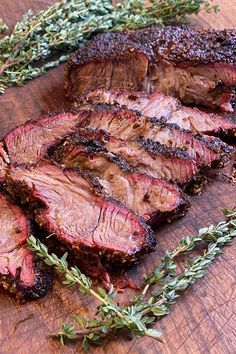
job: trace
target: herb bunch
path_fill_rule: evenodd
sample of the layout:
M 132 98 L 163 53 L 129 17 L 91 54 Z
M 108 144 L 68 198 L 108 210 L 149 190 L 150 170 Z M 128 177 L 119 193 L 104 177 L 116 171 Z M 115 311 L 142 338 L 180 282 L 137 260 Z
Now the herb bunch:
M 49 254 L 47 247 L 34 237 L 32 235 L 28 240 L 29 247 L 33 251 L 49 265 L 55 267 L 58 272 L 63 274 L 64 278 L 63 284 L 69 286 L 78 285 L 81 293 L 85 295 L 91 295 L 99 302 L 96 315 L 94 319 L 88 320 L 81 316 L 74 316 L 74 319 L 77 324 L 77 329 L 73 324 L 67 323 L 62 324 L 60 331 L 53 336 L 59 337 L 62 343 L 66 340 L 81 340 L 85 352 L 88 351 L 90 344 L 101 344 L 103 339 L 118 334 L 121 329 L 128 331 L 131 336 L 142 336 L 146 335 L 160 340 L 161 332 L 149 327 L 170 312 L 170 305 L 174 304 L 181 292 L 191 285 L 198 279 L 203 276 L 206 270 L 221 252 L 223 247 L 229 244 L 236 235 L 236 209 L 232 210 L 223 210 L 227 220 L 206 228 L 200 229 L 197 235 L 192 237 L 187 236 L 182 239 L 176 249 L 171 252 L 167 251 L 161 261 L 161 263 L 151 274 L 144 277 L 144 288 L 140 295 L 134 297 L 132 301 L 128 306 L 122 307 L 115 302 L 116 293 L 112 287 L 108 293 L 102 288 L 93 291 L 91 279 L 81 273 L 77 267 L 69 267 L 66 260 L 67 254 L 59 258 L 54 254 Z M 178 255 L 191 253 L 191 251 L 197 247 L 201 244 L 205 245 L 203 253 L 188 261 L 188 267 L 178 274 L 175 259 Z M 147 295 L 148 288 L 156 286 L 149 297 Z
M 16 24 L 11 34 L 6 36 L 0 40 L 0 93 L 3 93 L 7 87 L 16 85 L 21 86 L 28 80 L 33 79 L 45 73 L 46 70 L 57 66 L 62 62 L 66 61 L 68 57 L 68 53 L 82 45 L 95 34 L 112 30 L 122 30 L 127 28 L 131 29 L 143 27 L 152 24 L 166 24 L 172 21 L 184 21 L 188 14 L 197 14 L 202 7 L 208 12 L 212 10 L 217 11 L 217 6 L 211 6 L 209 1 L 199 0 L 160 0 L 162 1 L 151 0 L 149 6 L 145 6 L 145 0 L 126 0 L 118 5 L 113 6 L 110 0 L 63 0 L 33 15 L 32 11 L 28 11 L 23 17 L 21 21 Z M 1 20 L 0 25 L 0 31 L 6 30 L 6 26 Z

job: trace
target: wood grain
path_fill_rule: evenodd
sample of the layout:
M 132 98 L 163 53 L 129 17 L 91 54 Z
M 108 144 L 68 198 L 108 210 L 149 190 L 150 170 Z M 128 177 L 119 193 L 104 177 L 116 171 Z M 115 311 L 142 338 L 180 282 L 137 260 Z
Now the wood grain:
M 139 354 L 146 353 L 150 354 L 159 353 L 167 354 L 178 353 L 194 354 L 203 353 L 236 353 L 235 307 L 236 301 L 235 280 L 236 276 L 235 267 L 236 243 L 227 248 L 210 269 L 205 277 L 189 288 L 173 307 L 171 314 L 157 324 L 156 328 L 162 330 L 164 337 L 164 344 L 145 338 L 129 341 L 125 338 L 110 342 L 105 347 L 95 348 L 91 352 L 97 354 L 112 353 Z M 19 306 L 3 292 L 0 292 L 0 353 L 19 354 L 40 353 L 81 353 L 80 346 L 76 344 L 62 348 L 58 342 L 48 338 L 48 334 L 58 329 L 62 322 L 70 319 L 73 313 L 93 314 L 95 304 L 92 299 L 80 296 L 75 289 L 66 289 L 56 282 L 53 290 L 45 299 Z M 181 236 L 195 232 L 200 227 L 219 221 L 222 217 L 219 209 L 234 206 L 236 199 L 236 187 L 215 181 L 207 186 L 201 196 L 192 198 L 192 207 L 186 217 L 170 225 L 164 226 L 157 232 L 158 245 L 156 252 L 143 259 L 139 266 L 133 268 L 130 272 L 135 279 L 140 280 L 143 273 L 151 271 L 165 249 L 174 247 Z M 23 87 L 9 89 L 6 94 L 0 97 L 0 131 L 1 137 L 11 129 L 29 119 L 36 118 L 48 111 L 59 110 L 68 105 L 64 97 L 63 86 L 63 65 Z M 204 14 L 197 18 L 193 15 L 193 21 L 195 25 L 218 28 L 235 27 L 236 5 L 235 0 L 218 1 L 221 11 L 217 16 Z M 46 0 L 35 1 L 31 0 L 0 0 L 0 15 L 8 24 L 13 25 L 29 7 L 35 10 L 43 8 L 54 1 Z M 125 294 L 126 299 L 132 296 L 129 290 Z

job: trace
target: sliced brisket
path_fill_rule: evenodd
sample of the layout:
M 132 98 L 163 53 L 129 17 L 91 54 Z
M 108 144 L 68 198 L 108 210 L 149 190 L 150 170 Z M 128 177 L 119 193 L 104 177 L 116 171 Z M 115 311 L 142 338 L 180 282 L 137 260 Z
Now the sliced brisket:
M 33 164 L 37 163 L 45 156 L 47 149 L 57 143 L 66 136 L 76 131 L 78 123 L 83 119 L 83 115 L 87 112 L 74 113 L 76 112 L 64 112 L 56 115 L 42 118 L 36 121 L 30 121 L 18 127 L 6 135 L 4 139 L 4 142 L 8 152 L 11 163 L 16 165 L 25 164 Z
M 79 130 L 77 134 L 67 140 L 65 144 L 89 143 L 92 146 L 98 151 L 105 151 L 112 154 L 119 155 L 125 159 L 128 164 L 142 173 L 147 173 L 155 178 L 165 179 L 168 181 L 172 181 L 176 182 L 182 186 L 188 186 L 194 184 L 195 178 L 199 171 L 195 161 L 190 158 L 186 153 L 177 149 L 171 149 L 163 145 L 148 140 L 128 141 L 122 141 L 103 132 L 103 131 L 85 129 L 83 130 Z M 197 185 L 199 181 L 197 178 Z
M 138 258 L 141 254 L 151 250 L 154 244 L 153 234 L 146 224 L 133 213 L 131 211 L 109 199 L 103 198 L 96 194 L 92 185 L 81 175 L 72 171 L 63 170 L 55 166 L 46 164 L 33 168 L 17 168 L 12 170 L 8 182 L 8 190 L 14 195 L 18 196 L 21 200 L 31 211 L 37 223 L 51 234 L 55 234 L 58 239 L 65 243 L 76 252 L 91 252 L 91 254 L 99 254 L 111 259 L 113 259 L 123 262 L 132 261 Z
M 178 100 L 170 96 L 166 96 L 162 94 L 155 93 L 150 95 L 140 92 L 131 93 L 111 90 L 97 90 L 86 95 L 87 101 L 91 103 L 102 103 L 121 106 L 137 111 L 148 117 L 155 117 L 162 120 L 162 122 L 177 124 L 180 128 L 194 132 L 211 135 L 236 136 L 236 122 L 216 114 L 212 114 L 206 113 L 198 109 L 182 106 Z
M 181 27 L 168 26 L 163 28 L 157 27 L 123 33 L 107 33 L 96 37 L 86 45 L 71 56 L 68 64 L 66 85 L 67 95 L 75 100 L 86 91 L 101 88 L 109 89 L 113 88 L 132 91 L 138 88 L 148 92 L 161 92 L 175 96 L 185 103 L 201 104 L 214 107 L 219 107 L 224 111 L 233 112 L 231 101 L 233 96 L 232 89 L 236 84 L 236 30 L 197 30 L 187 26 Z
M 129 91 L 138 90 L 142 89 L 142 83 L 147 75 L 148 65 L 148 58 L 145 53 L 145 48 L 138 44 L 133 47 L 133 41 L 129 41 L 126 33 L 117 33 L 116 41 L 112 41 L 107 37 L 99 42 L 99 48 L 91 41 L 89 47 L 85 47 L 81 52 L 71 57 L 70 64 L 67 71 L 68 79 L 66 86 L 67 93 L 69 97 L 75 97 L 79 94 L 88 90 L 99 88 L 104 88 L 117 87 L 125 89 Z M 118 60 L 114 61 L 115 55 Z
M 158 224 L 162 221 L 171 221 L 179 217 L 184 215 L 189 205 L 186 198 L 178 187 L 163 180 L 154 178 L 146 174 L 141 174 L 132 170 L 123 159 L 115 155 L 103 152 L 96 152 L 92 145 L 82 144 L 63 144 L 58 148 L 54 154 L 56 161 L 65 167 L 74 168 L 79 168 L 84 171 L 88 171 L 99 178 L 99 182 L 104 189 L 106 195 L 112 197 L 127 206 L 127 207 L 143 217 L 145 221 L 152 225 Z
M 167 124 L 155 118 L 149 118 L 140 114 L 136 111 L 132 111 L 122 108 L 111 106 L 93 106 L 90 107 L 91 113 L 87 121 L 85 121 L 80 125 L 92 129 L 101 129 L 114 136 L 122 140 L 126 140 L 149 139 L 172 148 L 178 148 L 183 150 L 192 158 L 196 161 L 198 166 L 211 166 L 215 167 L 220 165 L 223 166 L 229 159 L 230 147 L 217 138 L 209 143 L 207 139 L 201 136 L 182 129 L 173 124 Z
M 28 219 L 18 206 L 13 204 L 2 194 L 0 194 L 0 221 L 1 225 L 0 238 L 0 284 L 7 290 L 15 295 L 19 300 L 35 299 L 45 296 L 48 291 L 51 287 L 52 281 L 52 272 L 41 263 L 28 249 L 25 242 L 30 234 L 30 223 Z

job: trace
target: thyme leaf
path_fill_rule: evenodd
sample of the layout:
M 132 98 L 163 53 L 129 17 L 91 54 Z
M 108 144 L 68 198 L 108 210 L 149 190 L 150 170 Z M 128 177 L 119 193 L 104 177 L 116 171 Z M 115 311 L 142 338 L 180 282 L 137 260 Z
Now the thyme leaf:
M 188 236 L 181 239 L 178 246 L 172 251 L 167 251 L 162 259 L 161 264 L 149 275 L 145 277 L 145 284 L 144 289 L 141 294 L 135 297 L 128 306 L 122 307 L 115 302 L 116 293 L 113 288 L 107 293 L 104 289 L 100 288 L 93 290 L 91 279 L 85 275 L 76 267 L 69 267 L 67 261 L 67 253 L 60 258 L 53 254 L 49 254 L 47 247 L 32 235 L 28 240 L 29 248 L 33 251 L 49 265 L 55 267 L 56 270 L 64 276 L 64 284 L 68 286 L 77 285 L 79 290 L 82 294 L 93 296 L 99 303 L 96 315 L 93 319 L 86 319 L 81 316 L 75 316 L 74 319 L 79 328 L 75 328 L 73 324 L 67 323 L 62 324 L 60 329 L 54 336 L 60 338 L 62 345 L 67 340 L 81 340 L 84 351 L 87 353 L 91 344 L 101 345 L 103 339 L 118 334 L 120 329 L 127 330 L 131 336 L 148 336 L 160 340 L 161 332 L 149 327 L 170 312 L 170 307 L 187 287 L 195 282 L 204 275 L 207 269 L 218 255 L 222 252 L 222 248 L 230 243 L 236 235 L 236 209 L 231 210 L 223 210 L 226 220 L 214 225 L 199 230 L 198 235 L 191 237 Z M 176 265 L 173 261 L 178 255 L 192 253 L 190 252 L 200 244 L 206 245 L 202 254 L 196 256 L 188 262 L 188 266 L 180 274 L 176 274 Z M 149 287 L 156 285 L 159 287 L 152 292 L 151 297 L 145 298 Z

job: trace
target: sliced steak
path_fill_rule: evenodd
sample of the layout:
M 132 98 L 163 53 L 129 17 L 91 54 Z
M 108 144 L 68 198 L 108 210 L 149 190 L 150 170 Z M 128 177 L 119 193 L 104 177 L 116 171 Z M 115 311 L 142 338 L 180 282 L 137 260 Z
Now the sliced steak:
M 172 148 L 178 148 L 183 150 L 192 158 L 196 161 L 198 166 L 224 166 L 229 159 L 229 156 L 232 149 L 226 144 L 219 139 L 215 138 L 215 140 L 210 142 L 204 137 L 179 128 L 177 125 L 164 123 L 156 118 L 149 118 L 138 113 L 138 112 L 120 108 L 119 107 L 95 106 L 94 105 L 90 107 L 91 113 L 88 120 L 83 122 L 81 126 L 93 129 L 101 129 L 114 136 L 122 140 L 126 140 L 149 139 Z
M 115 155 L 103 152 L 95 152 L 92 145 L 82 144 L 62 144 L 54 153 L 54 159 L 64 167 L 75 168 L 79 168 L 84 171 L 88 171 L 99 178 L 99 182 L 104 189 L 106 195 L 119 201 L 135 212 L 140 215 L 151 225 L 157 225 L 162 221 L 171 221 L 179 217 L 184 215 L 189 206 L 186 198 L 178 187 L 163 180 L 154 178 L 146 174 L 141 174 L 132 170 L 123 159 Z
M 42 118 L 36 121 L 29 121 L 13 130 L 5 136 L 4 141 L 11 163 L 16 165 L 25 164 L 33 164 L 37 163 L 45 156 L 47 149 L 57 143 L 66 136 L 76 131 L 78 123 L 83 119 L 83 112 L 78 113 L 72 112 L 64 112 L 56 115 Z
M 163 145 L 146 140 L 128 141 L 123 141 L 109 135 L 102 131 L 85 129 L 81 129 L 72 137 L 67 139 L 64 144 L 73 144 L 88 143 L 98 151 L 100 150 L 123 157 L 128 164 L 142 173 L 147 173 L 155 178 L 164 179 L 168 181 L 176 182 L 182 186 L 187 186 L 194 185 L 194 181 L 198 186 L 199 180 L 197 177 L 199 170 L 195 161 L 190 158 L 186 153 L 177 149 L 170 149 Z
M 174 26 L 166 27 L 154 27 L 141 30 L 122 33 L 106 33 L 96 37 L 70 57 L 66 73 L 66 85 L 67 95 L 76 101 L 85 91 L 97 88 L 114 89 L 120 89 L 132 91 L 136 88 L 144 90 L 148 93 L 155 92 L 162 92 L 179 98 L 182 102 L 206 105 L 219 108 L 224 111 L 233 112 L 231 102 L 233 95 L 233 88 L 236 84 L 236 30 L 197 30 L 187 26 L 180 27 Z
M 92 103 L 101 103 L 125 107 L 139 112 L 148 117 L 155 117 L 163 122 L 176 124 L 183 129 L 202 134 L 222 136 L 236 136 L 236 122 L 216 114 L 210 113 L 212 114 L 206 113 L 198 109 L 182 106 L 178 100 L 172 97 L 157 93 L 148 95 L 142 92 L 131 93 L 111 90 L 97 90 L 87 94 L 86 97 L 87 102 Z
M 146 224 L 133 213 L 122 205 L 117 204 L 113 201 L 109 199 L 103 198 L 96 194 L 91 184 L 81 175 L 72 171 L 63 170 L 55 166 L 46 164 L 33 168 L 17 168 L 12 170 L 8 182 L 8 189 L 11 194 L 18 196 L 21 200 L 31 211 L 33 216 L 38 224 L 66 244 L 76 252 L 88 252 L 102 255 L 109 259 L 114 259 L 118 261 L 125 262 L 136 260 L 142 254 L 151 250 L 154 244 L 153 234 Z
M 0 194 L 0 219 L 1 223 L 0 252 L 0 284 L 7 290 L 15 295 L 20 300 L 36 299 L 46 295 L 52 284 L 52 271 L 45 266 L 29 251 L 26 245 L 26 241 L 30 233 L 30 223 L 28 219 L 18 206 L 13 204 L 2 194 Z
M 0 142 L 0 182 L 3 182 L 5 180 L 6 174 L 6 170 L 9 162 L 9 158 L 7 153 L 6 152 L 4 148 L 3 143 Z

